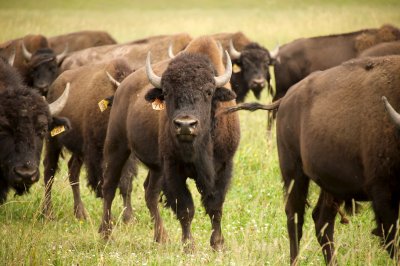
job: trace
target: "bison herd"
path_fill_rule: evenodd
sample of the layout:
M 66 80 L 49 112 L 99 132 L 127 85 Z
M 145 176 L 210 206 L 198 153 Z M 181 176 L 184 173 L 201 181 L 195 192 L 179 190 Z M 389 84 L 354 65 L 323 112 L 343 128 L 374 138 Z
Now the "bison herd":
M 379 28 L 334 35 L 298 39 L 269 51 L 240 32 L 217 34 L 193 38 L 187 33 L 153 36 L 119 45 L 106 31 L 83 31 L 47 38 L 41 35 L 30 35 L 0 44 L 0 204 L 5 202 L 9 191 L 13 189 L 19 195 L 25 193 L 40 177 L 39 169 L 40 159 L 44 156 L 44 178 L 45 186 L 42 214 L 49 219 L 53 216 L 51 189 L 62 151 L 66 148 L 71 154 L 68 163 L 69 178 L 74 198 L 74 216 L 83 220 L 88 216 L 80 196 L 79 179 L 81 167 L 85 165 L 89 187 L 103 200 L 103 216 L 99 231 L 103 238 L 109 239 L 112 228 L 111 206 L 118 186 L 123 198 L 124 210 L 123 219 L 126 223 L 132 218 L 131 196 L 133 179 L 137 173 L 137 163 L 142 162 L 149 172 L 144 183 L 146 205 L 154 222 L 154 241 L 163 242 L 168 237 L 159 210 L 160 193 L 165 196 L 165 204 L 173 210 L 182 227 L 182 239 L 185 249 L 192 250 L 194 242 L 191 232 L 194 209 L 193 199 L 186 183 L 187 178 L 193 178 L 212 226 L 210 246 L 219 251 L 224 243 L 221 223 L 224 200 L 232 178 L 233 158 L 240 142 L 239 110 L 268 110 L 269 131 L 276 118 L 278 156 L 286 197 L 286 210 L 291 262 L 295 263 L 298 255 L 309 184 L 313 180 L 321 189 L 318 201 L 312 213 L 317 237 L 327 263 L 334 263 L 334 220 L 342 205 L 350 206 L 353 201 L 371 201 L 377 226 L 373 233 L 381 237 L 391 257 L 396 256 L 400 193 L 400 114 L 396 112 L 400 105 L 400 30 L 391 24 Z M 273 104 L 243 103 L 250 90 L 258 100 L 264 87 L 273 98 Z M 274 68 L 275 90 L 271 84 L 270 66 Z M 42 156 L 43 141 L 46 148 Z

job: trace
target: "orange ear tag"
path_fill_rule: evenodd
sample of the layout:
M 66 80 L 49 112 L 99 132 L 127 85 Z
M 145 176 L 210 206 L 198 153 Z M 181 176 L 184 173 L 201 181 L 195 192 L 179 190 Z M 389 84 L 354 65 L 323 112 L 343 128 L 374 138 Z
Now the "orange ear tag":
M 164 109 L 165 107 L 164 102 L 157 98 L 152 102 L 152 108 L 155 110 L 159 111 Z

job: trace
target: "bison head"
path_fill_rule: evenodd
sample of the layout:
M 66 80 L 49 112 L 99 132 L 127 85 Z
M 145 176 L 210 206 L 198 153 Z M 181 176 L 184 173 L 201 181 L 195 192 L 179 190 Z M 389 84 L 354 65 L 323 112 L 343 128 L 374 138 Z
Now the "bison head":
M 29 187 L 39 179 L 39 164 L 44 138 L 55 123 L 59 125 L 61 124 L 69 128 L 69 121 L 64 118 L 53 118 L 52 116 L 60 112 L 65 104 L 69 93 L 69 85 L 58 100 L 52 104 L 48 105 L 44 98 L 38 93 L 23 86 L 17 86 L 0 93 L 0 183 L 2 187 L 0 190 L 0 203 L 6 199 L 7 187 L 13 187 L 18 195 L 28 191 Z
M 68 47 L 59 55 L 55 55 L 52 49 L 47 48 L 43 48 L 39 49 L 33 54 L 28 51 L 22 42 L 22 49 L 25 60 L 28 62 L 28 69 L 27 84 L 32 87 L 36 89 L 44 96 L 46 96 L 49 87 L 59 74 L 59 65 L 67 53 Z
M 202 143 L 205 138 L 209 137 L 212 130 L 212 123 L 217 102 L 222 101 L 229 101 L 236 98 L 235 94 L 232 90 L 222 87 L 230 81 L 232 70 L 231 61 L 227 52 L 227 61 L 225 73 L 217 77 L 215 76 L 216 72 L 210 60 L 204 55 L 186 53 L 177 56 L 171 61 L 168 67 L 161 77 L 157 76 L 153 71 L 150 64 L 150 54 L 148 55 L 146 65 L 146 70 L 150 83 L 156 87 L 147 92 L 145 99 L 150 102 L 158 101 L 165 106 L 167 119 L 166 126 L 168 134 L 172 137 L 175 144 L 182 147 L 182 145 L 196 146 L 197 143 Z
M 263 88 L 267 85 L 271 91 L 270 82 L 271 77 L 269 71 L 269 66 L 274 64 L 275 60 L 267 50 L 256 43 L 251 43 L 245 46 L 241 52 L 238 52 L 234 47 L 232 41 L 230 41 L 230 53 L 234 67 L 234 73 L 232 78 L 237 84 L 231 84 L 235 87 L 241 86 L 239 84 L 244 84 L 239 88 L 235 88 L 235 90 L 244 90 L 239 93 L 243 96 L 238 99 L 239 102 L 243 101 L 245 96 L 249 90 L 252 90 L 256 98 L 260 100 L 260 95 Z

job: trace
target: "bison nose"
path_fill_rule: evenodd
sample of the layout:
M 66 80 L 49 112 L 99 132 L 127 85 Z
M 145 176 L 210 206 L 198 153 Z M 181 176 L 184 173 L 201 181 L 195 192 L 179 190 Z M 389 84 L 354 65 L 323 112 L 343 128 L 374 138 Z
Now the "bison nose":
M 265 85 L 265 79 L 263 78 L 256 78 L 258 79 L 254 79 L 252 80 L 253 86 L 262 87 L 266 86 Z
M 180 134 L 184 134 L 186 135 L 193 134 L 194 130 L 197 126 L 198 124 L 198 120 L 190 118 L 178 118 L 173 121 L 179 135 Z
M 33 182 L 37 181 L 37 176 L 38 178 L 37 172 L 38 174 L 38 168 L 33 166 L 32 167 L 26 166 L 18 166 L 14 168 L 14 172 L 16 173 L 18 177 L 25 179 L 23 180 L 30 179 L 31 182 Z

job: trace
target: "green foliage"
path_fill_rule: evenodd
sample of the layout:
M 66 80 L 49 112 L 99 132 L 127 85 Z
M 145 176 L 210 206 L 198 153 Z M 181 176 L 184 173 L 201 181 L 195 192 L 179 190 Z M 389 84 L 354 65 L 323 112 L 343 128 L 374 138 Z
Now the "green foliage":
M 199 195 L 192 181 L 188 182 L 195 199 L 196 212 L 192 227 L 197 249 L 191 254 L 185 254 L 180 243 L 181 234 L 179 223 L 168 209 L 163 209 L 162 214 L 169 236 L 169 242 L 163 245 L 156 244 L 152 241 L 153 227 L 144 199 L 143 182 L 147 171 L 142 167 L 138 179 L 134 181 L 133 197 L 134 221 L 127 225 L 121 223 L 122 201 L 118 195 L 112 206 L 116 224 L 112 241 L 104 243 L 97 234 L 102 212 L 102 203 L 86 188 L 84 174 L 81 179 L 82 198 L 90 217 L 87 221 L 78 221 L 74 218 L 72 194 L 67 178 L 66 159 L 60 165 L 62 170 L 57 174 L 53 190 L 53 202 L 56 218 L 52 221 L 45 220 L 40 213 L 44 189 L 42 180 L 31 188 L 31 194 L 15 198 L 10 193 L 8 202 L 0 207 L 0 264 L 11 265 L 96 265 L 276 265 L 289 264 L 289 246 L 283 200 L 283 192 L 274 133 L 269 137 L 266 132 L 266 112 L 259 111 L 254 113 L 240 112 L 242 134 L 241 143 L 235 158 L 234 178 L 224 206 L 223 226 L 226 248 L 222 253 L 214 253 L 209 246 L 210 222 L 201 205 Z M 271 49 L 278 43 L 282 44 L 297 38 L 350 31 L 371 27 L 377 27 L 387 22 L 400 26 L 399 1 L 351 1 L 345 0 L 321 2 L 313 0 L 301 1 L 290 0 L 284 1 L 225 1 L 130 1 L 126 0 L 112 1 L 77 1 L 41 1 L 0 1 L 0 40 L 4 41 L 31 33 L 40 33 L 49 36 L 85 29 L 107 30 L 121 43 L 151 35 L 188 32 L 193 36 L 225 31 L 229 32 L 241 30 L 252 39 Z M 360 214 L 350 218 L 350 225 L 342 225 L 337 218 L 335 239 L 338 250 L 339 265 L 394 265 L 380 245 L 378 239 L 370 234 L 374 224 L 370 205 L 366 203 Z M 313 184 L 310 193 L 311 208 L 307 209 L 303 240 L 301 244 L 301 263 L 307 265 L 322 265 L 323 259 L 315 235 L 311 215 L 312 206 L 316 203 L 318 188 Z M 262 103 L 272 100 L 263 92 Z M 248 100 L 255 101 L 254 97 L 250 95 Z

